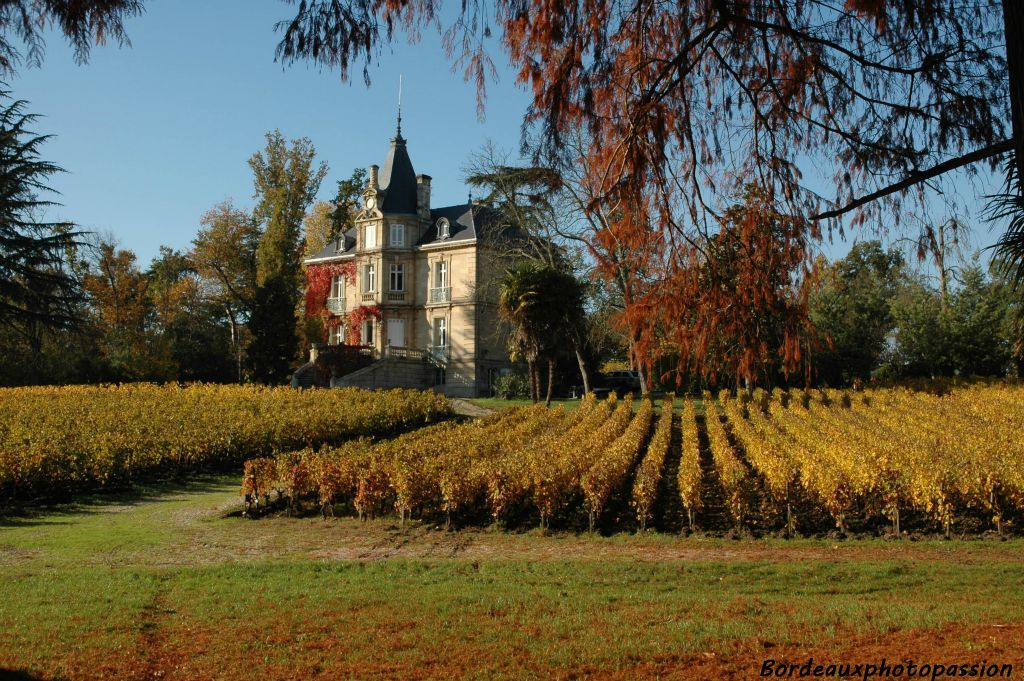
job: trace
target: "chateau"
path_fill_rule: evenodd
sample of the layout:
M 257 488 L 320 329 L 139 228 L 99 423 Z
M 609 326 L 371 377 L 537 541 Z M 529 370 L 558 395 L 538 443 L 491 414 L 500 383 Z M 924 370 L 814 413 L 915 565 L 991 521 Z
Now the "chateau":
M 500 245 L 516 236 L 499 222 L 497 212 L 473 202 L 445 207 L 431 207 L 431 176 L 415 173 L 401 130 L 401 116 L 382 169 L 372 164 L 355 227 L 303 262 L 308 266 L 336 265 L 331 287 L 327 300 L 329 344 L 353 343 L 368 347 L 377 362 L 348 375 L 334 378 L 330 384 L 373 388 L 392 387 L 432 388 L 454 396 L 489 395 L 495 378 L 510 365 L 505 338 L 500 332 L 496 305 L 498 284 L 509 262 Z

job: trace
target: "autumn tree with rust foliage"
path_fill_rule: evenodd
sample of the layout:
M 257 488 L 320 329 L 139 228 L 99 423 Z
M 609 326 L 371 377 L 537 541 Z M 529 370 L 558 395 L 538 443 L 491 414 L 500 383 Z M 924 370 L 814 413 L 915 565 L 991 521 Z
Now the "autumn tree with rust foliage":
M 789 378 L 795 372 L 809 383 L 811 376 L 810 352 L 819 342 L 808 315 L 808 298 L 816 281 L 817 272 L 809 253 L 816 229 L 804 219 L 779 213 L 768 193 L 754 186 L 747 189 L 743 202 L 726 209 L 717 232 L 699 246 L 704 252 L 698 254 L 681 248 L 672 253 L 676 261 L 667 263 L 664 278 L 641 290 L 638 301 L 625 309 L 624 319 L 631 328 L 638 329 L 637 351 L 641 357 L 655 357 L 664 352 L 680 355 L 680 363 L 720 384 L 770 384 L 780 378 Z

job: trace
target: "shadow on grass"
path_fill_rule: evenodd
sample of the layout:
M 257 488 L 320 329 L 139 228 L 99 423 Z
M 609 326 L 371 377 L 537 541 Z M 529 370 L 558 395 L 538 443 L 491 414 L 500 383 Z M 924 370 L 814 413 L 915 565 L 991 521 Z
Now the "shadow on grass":
M 24 670 L 20 670 L 0 668 L 0 681 L 42 681 L 47 677 L 38 676 Z
M 66 525 L 71 523 L 55 519 L 60 517 L 102 512 L 113 505 L 131 507 L 155 502 L 172 495 L 184 493 L 199 494 L 216 491 L 240 482 L 242 472 L 233 473 L 225 472 L 200 473 L 174 478 L 149 480 L 125 484 L 103 490 L 76 495 L 73 500 L 20 501 L 8 502 L 6 506 L 0 506 L 0 527 L 26 527 L 38 525 Z M 5 670 L 0 670 L 0 681 L 9 677 L 4 676 Z

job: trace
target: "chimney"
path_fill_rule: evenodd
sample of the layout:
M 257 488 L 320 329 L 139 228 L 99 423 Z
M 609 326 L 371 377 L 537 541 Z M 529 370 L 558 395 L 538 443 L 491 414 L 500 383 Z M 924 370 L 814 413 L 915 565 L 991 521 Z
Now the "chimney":
M 420 218 L 429 223 L 430 217 L 431 179 L 430 175 L 421 174 L 416 177 L 417 183 L 417 211 Z
M 377 190 L 378 188 L 378 174 L 379 166 L 374 164 L 369 166 L 369 178 L 368 187 Z

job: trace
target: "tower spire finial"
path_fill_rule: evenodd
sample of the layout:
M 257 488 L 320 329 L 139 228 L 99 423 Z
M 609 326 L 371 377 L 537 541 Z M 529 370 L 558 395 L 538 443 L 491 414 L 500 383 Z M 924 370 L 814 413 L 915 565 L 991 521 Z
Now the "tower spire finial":
M 397 137 L 401 139 L 401 108 L 402 86 L 402 74 L 400 74 L 398 100 L 397 132 Z

